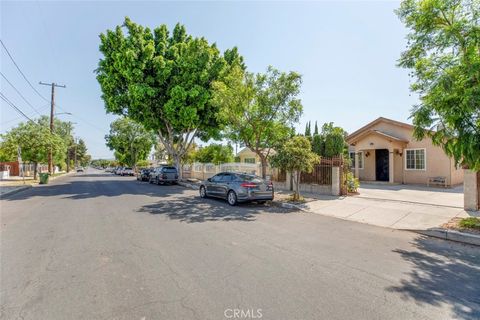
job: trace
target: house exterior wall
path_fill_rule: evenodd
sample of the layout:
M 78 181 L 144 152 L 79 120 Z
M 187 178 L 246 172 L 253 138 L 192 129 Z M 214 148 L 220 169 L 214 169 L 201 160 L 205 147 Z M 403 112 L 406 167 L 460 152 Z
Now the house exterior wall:
M 375 149 L 374 149 L 363 150 L 363 154 L 364 168 L 359 170 L 360 180 L 371 181 L 375 181 Z M 369 154 L 368 156 L 366 155 Z
M 245 163 L 245 159 L 253 158 L 255 159 L 255 163 L 260 163 L 260 159 L 258 155 L 249 149 L 245 149 L 243 150 L 236 155 L 239 157 L 241 163 Z
M 463 170 L 456 168 L 452 159 L 438 146 L 434 146 L 431 139 L 427 137 L 421 141 L 417 141 L 413 136 L 413 129 L 408 126 L 404 126 L 396 125 L 385 121 L 381 121 L 376 124 L 368 128 L 368 130 L 377 130 L 409 142 L 402 142 L 375 134 L 370 134 L 363 137 L 356 141 L 354 148 L 357 152 L 361 151 L 370 153 L 370 157 L 364 157 L 364 169 L 359 171 L 359 179 L 368 181 L 375 180 L 375 149 L 389 149 L 393 154 L 394 176 L 393 182 L 397 183 L 416 184 L 426 184 L 429 177 L 435 177 L 439 176 L 446 177 L 448 185 L 455 185 L 463 182 Z M 406 149 L 425 149 L 425 169 L 419 170 L 406 169 Z

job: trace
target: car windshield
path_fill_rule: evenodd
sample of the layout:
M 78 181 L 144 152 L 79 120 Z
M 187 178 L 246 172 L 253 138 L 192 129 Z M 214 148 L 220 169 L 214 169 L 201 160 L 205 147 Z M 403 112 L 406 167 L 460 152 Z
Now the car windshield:
M 162 170 L 163 172 L 170 173 L 176 173 L 177 171 L 175 167 L 163 167 Z

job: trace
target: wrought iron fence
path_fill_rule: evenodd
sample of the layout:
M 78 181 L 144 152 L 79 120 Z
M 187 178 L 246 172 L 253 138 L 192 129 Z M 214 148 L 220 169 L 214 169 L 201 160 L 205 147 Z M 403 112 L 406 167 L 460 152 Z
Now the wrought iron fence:
M 308 184 L 327 185 L 332 185 L 332 167 L 343 167 L 343 157 L 331 157 L 333 158 L 322 157 L 320 163 L 316 165 L 311 173 L 302 172 L 300 176 L 300 183 Z

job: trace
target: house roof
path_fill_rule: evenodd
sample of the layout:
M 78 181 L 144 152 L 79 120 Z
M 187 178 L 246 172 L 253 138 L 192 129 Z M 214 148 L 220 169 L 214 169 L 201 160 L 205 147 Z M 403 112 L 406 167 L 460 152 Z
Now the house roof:
M 250 148 L 246 147 L 244 148 L 238 152 L 236 156 L 239 156 L 240 154 L 249 153 L 253 153 L 255 154 Z M 271 155 L 275 154 L 277 152 L 273 149 L 265 149 L 261 152 L 265 154 L 268 153 Z
M 362 127 L 349 135 L 346 140 L 350 144 L 353 140 L 371 133 L 377 134 L 396 141 L 407 142 L 406 140 L 378 130 L 372 130 L 371 128 L 381 122 L 387 123 L 392 125 L 409 129 L 413 129 L 414 127 L 412 125 L 383 117 L 380 117 L 375 120 Z
M 409 141 L 399 137 L 394 136 L 394 135 L 383 132 L 379 130 L 367 130 L 356 136 L 354 140 L 358 140 L 364 137 L 372 134 L 381 136 L 381 137 L 385 138 L 390 141 L 394 141 L 408 143 Z M 349 142 L 354 142 L 353 140 L 349 140 Z

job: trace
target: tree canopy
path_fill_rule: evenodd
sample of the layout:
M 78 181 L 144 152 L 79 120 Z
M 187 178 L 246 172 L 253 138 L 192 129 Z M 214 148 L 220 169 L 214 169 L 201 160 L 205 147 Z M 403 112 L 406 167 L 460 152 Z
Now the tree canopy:
M 134 23 L 126 17 L 123 26 L 117 26 L 114 30 L 108 30 L 100 35 L 100 51 L 103 55 L 96 71 L 101 88 L 106 110 L 111 113 L 127 116 L 141 123 L 148 129 L 155 131 L 168 153 L 179 167 L 182 158 L 196 137 L 206 141 L 210 138 L 219 136 L 221 128 L 217 115 L 220 106 L 211 103 L 212 91 L 212 83 L 225 77 L 233 65 L 244 68 L 243 61 L 236 48 L 226 50 L 222 56 L 215 44 L 210 44 L 205 38 L 188 35 L 184 26 L 177 24 L 171 35 L 166 25 L 162 25 L 152 30 Z M 128 31 L 126 35 L 122 27 Z
M 211 163 L 218 164 L 232 162 L 234 161 L 233 149 L 231 145 L 213 144 L 209 145 L 201 148 L 196 152 L 195 158 L 195 162 L 196 161 L 203 163 Z
M 114 150 L 115 157 L 120 163 L 135 167 L 139 160 L 145 160 L 148 156 L 155 142 L 155 136 L 153 132 L 144 128 L 144 126 L 129 118 L 120 118 L 111 123 L 109 134 L 105 136 L 107 146 L 112 150 Z
M 240 68 L 236 67 L 225 77 L 224 81 L 218 81 L 214 83 L 214 103 L 220 108 L 219 119 L 226 124 L 225 133 L 227 137 L 233 141 L 241 141 L 260 157 L 262 165 L 262 177 L 266 176 L 267 159 L 270 154 L 270 150 L 280 145 L 293 134 L 293 125 L 298 121 L 302 111 L 301 101 L 297 97 L 300 91 L 301 77 L 297 72 L 281 72 L 269 66 L 266 72 L 256 74 L 245 72 Z
M 39 163 L 45 163 L 48 159 L 48 151 L 52 149 L 53 159 L 55 164 L 62 164 L 66 155 L 66 145 L 64 139 L 57 134 L 51 133 L 49 127 L 42 125 L 40 120 L 34 121 L 29 121 L 25 123 L 21 123 L 6 133 L 1 135 L 2 140 L 0 144 L 1 153 L 9 160 L 13 161 L 17 160 L 18 151 L 20 147 L 21 153 L 22 161 L 35 164 L 35 170 L 34 174 L 36 179 L 36 165 Z
M 457 162 L 467 166 L 473 170 L 480 171 L 480 5 L 479 0 L 404 0 L 396 12 L 409 31 L 407 38 L 407 48 L 401 55 L 399 66 L 410 69 L 414 82 L 411 86 L 411 90 L 419 94 L 420 102 L 412 110 L 413 123 L 415 127 L 415 136 L 419 139 L 430 135 L 434 144 L 442 146 L 448 155 L 453 156 Z
M 345 155 L 348 151 L 348 146 L 345 140 L 347 136 L 346 131 L 342 128 L 334 125 L 332 122 L 322 124 L 322 131 L 318 134 L 314 134 L 312 141 L 312 151 L 321 156 L 326 157 L 332 157 L 341 155 Z M 318 132 L 317 124 L 315 131 Z

